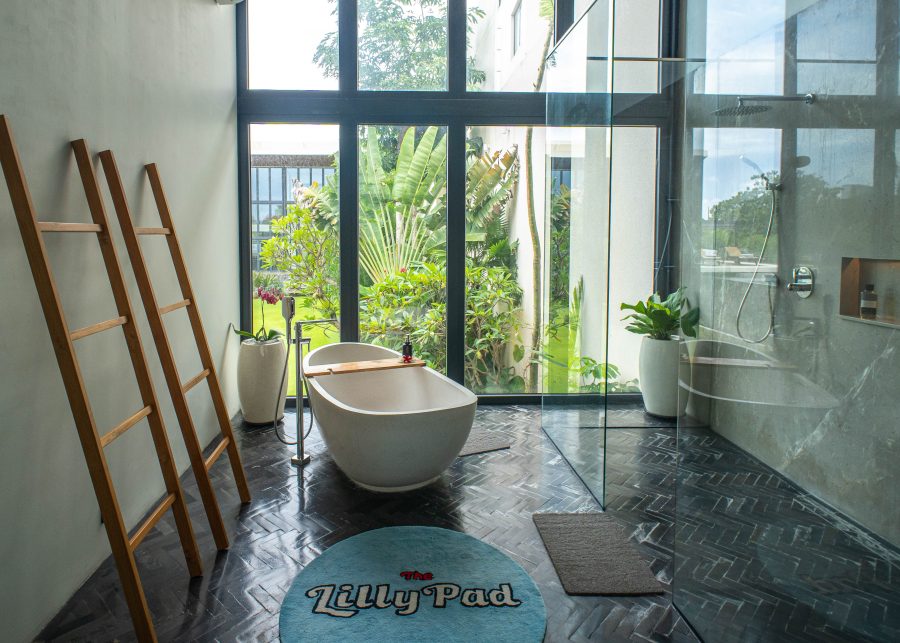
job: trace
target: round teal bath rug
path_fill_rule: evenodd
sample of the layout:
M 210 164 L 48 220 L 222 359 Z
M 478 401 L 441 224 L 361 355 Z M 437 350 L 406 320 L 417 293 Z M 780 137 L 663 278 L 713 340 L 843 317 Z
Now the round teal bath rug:
M 523 568 L 502 552 L 475 538 L 459 532 L 431 527 L 389 527 L 362 533 L 333 545 L 300 572 L 284 599 L 280 614 L 280 637 L 282 642 L 307 641 L 375 642 L 446 641 L 480 641 L 526 643 L 542 641 L 545 628 L 545 607 L 539 590 Z

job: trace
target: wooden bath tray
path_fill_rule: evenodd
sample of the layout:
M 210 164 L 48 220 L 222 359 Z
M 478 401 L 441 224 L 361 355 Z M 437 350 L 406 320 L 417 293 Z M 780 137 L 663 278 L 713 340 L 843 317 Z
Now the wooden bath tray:
M 329 375 L 376 371 L 400 368 L 417 367 L 425 366 L 425 362 L 419 359 L 414 358 L 412 362 L 406 363 L 402 362 L 399 358 L 387 358 L 387 359 L 338 363 L 320 365 L 312 366 L 304 370 L 304 375 L 309 378 Z

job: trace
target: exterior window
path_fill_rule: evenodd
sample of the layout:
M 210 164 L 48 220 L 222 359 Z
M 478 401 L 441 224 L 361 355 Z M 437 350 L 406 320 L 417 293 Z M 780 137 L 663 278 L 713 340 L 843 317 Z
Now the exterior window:
M 525 92 L 543 91 L 544 60 L 551 47 L 555 28 L 554 3 L 541 0 L 467 0 L 467 87 L 468 91 Z
M 520 3 L 515 8 L 512 15 L 512 53 L 515 57 L 521 46 L 522 11 L 522 4 Z
M 447 141 L 445 126 L 369 126 L 359 128 L 359 328 L 360 340 L 399 350 L 406 335 L 410 335 L 416 355 L 434 369 L 445 372 L 447 361 L 446 287 Z
M 358 85 L 361 90 L 403 90 L 436 91 L 446 90 L 448 82 L 448 39 L 447 0 L 360 0 L 358 12 Z
M 258 289 L 297 293 L 297 320 L 337 317 L 339 306 L 339 188 L 336 168 L 339 143 L 339 127 L 334 125 L 267 125 L 253 124 L 251 129 L 251 266 L 253 273 L 252 331 L 264 326 L 285 331 L 279 304 L 267 304 L 255 295 Z M 337 326 L 317 325 L 304 330 L 317 346 L 339 341 Z M 288 394 L 295 392 L 294 367 L 290 364 Z
M 337 3 L 327 0 L 253 0 L 247 3 L 248 19 L 248 35 L 249 89 L 301 90 L 338 90 L 338 40 Z M 302 25 L 303 37 L 298 37 L 298 25 Z

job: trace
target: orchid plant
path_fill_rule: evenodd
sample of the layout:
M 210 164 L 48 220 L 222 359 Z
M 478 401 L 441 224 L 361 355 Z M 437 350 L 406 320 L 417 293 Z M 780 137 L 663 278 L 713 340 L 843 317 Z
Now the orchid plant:
M 260 307 L 262 324 L 256 334 L 234 328 L 234 332 L 239 336 L 246 339 L 251 339 L 257 342 L 266 342 L 280 337 L 284 334 L 276 329 L 266 329 L 265 320 L 265 304 L 275 304 L 279 302 L 283 299 L 283 293 L 277 285 L 269 284 L 262 284 L 257 286 L 254 297 L 260 301 Z

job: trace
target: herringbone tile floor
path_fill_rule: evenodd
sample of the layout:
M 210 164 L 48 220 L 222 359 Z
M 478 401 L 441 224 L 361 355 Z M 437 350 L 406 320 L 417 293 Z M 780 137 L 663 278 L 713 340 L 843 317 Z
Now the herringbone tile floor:
M 270 430 L 243 428 L 238 434 L 254 501 L 241 510 L 225 461 L 218 463 L 212 473 L 233 542 L 230 551 L 216 555 L 192 476 L 185 475 L 184 484 L 205 566 L 205 577 L 189 581 L 172 522 L 163 522 L 138 550 L 139 567 L 161 641 L 277 641 L 279 605 L 298 571 L 330 545 L 359 532 L 383 526 L 411 524 L 431 525 L 464 531 L 500 549 L 522 564 L 541 589 L 547 608 L 547 641 L 692 640 L 691 633 L 672 607 L 669 596 L 638 598 L 569 597 L 564 593 L 530 517 L 536 511 L 598 511 L 599 506 L 541 429 L 539 407 L 481 407 L 475 420 L 480 429 L 505 433 L 513 443 L 511 449 L 458 459 L 441 482 L 418 491 L 396 495 L 373 494 L 354 487 L 337 468 L 314 433 L 309 444 L 314 460 L 301 474 L 289 463 L 290 449 L 278 443 Z M 130 621 L 111 560 L 107 560 L 73 597 L 42 633 L 41 639 L 86 641 L 133 640 Z M 661 578 L 670 578 L 671 545 L 637 544 Z M 644 534 L 639 523 L 625 525 Z M 671 540 L 668 529 L 659 534 Z M 673 439 L 675 430 L 665 430 Z
M 553 442 L 542 431 L 539 407 L 481 407 L 476 418 L 477 428 L 507 435 L 511 449 L 459 459 L 438 484 L 405 495 L 379 495 L 357 489 L 340 473 L 314 432 L 309 445 L 314 461 L 301 474 L 289 464 L 290 450 L 276 441 L 270 430 L 243 428 L 238 432 L 254 499 L 250 506 L 240 509 L 226 463 L 217 464 L 212 474 L 232 536 L 231 551 L 216 555 L 191 475 L 184 480 L 207 575 L 189 582 L 173 525 L 165 521 L 137 552 L 140 568 L 161 641 L 277 641 L 279 605 L 298 570 L 330 545 L 356 533 L 383 526 L 409 524 L 433 525 L 464 531 L 505 551 L 525 568 L 538 584 L 547 605 L 547 641 L 695 640 L 667 594 L 658 598 L 571 597 L 564 594 L 530 517 L 535 511 L 596 511 L 600 508 L 584 484 L 597 493 L 605 469 L 607 509 L 622 523 L 658 578 L 671 588 L 673 577 L 673 549 L 677 555 L 676 603 L 709 643 L 800 641 L 900 641 L 900 554 L 741 450 L 707 429 L 673 429 L 632 409 L 611 410 L 604 458 L 603 431 L 558 423 L 546 428 Z M 78 591 L 42 633 L 42 639 L 90 641 L 133 640 L 130 621 L 110 559 Z M 676 475 L 676 448 L 680 439 L 681 459 Z

